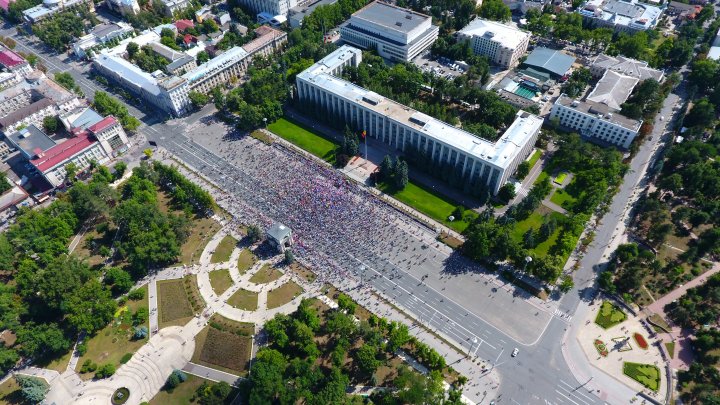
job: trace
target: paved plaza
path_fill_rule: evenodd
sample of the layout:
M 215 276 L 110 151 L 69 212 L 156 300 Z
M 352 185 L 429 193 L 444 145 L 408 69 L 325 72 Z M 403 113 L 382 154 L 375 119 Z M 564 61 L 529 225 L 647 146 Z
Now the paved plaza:
M 655 337 L 651 338 L 638 317 L 626 312 L 627 319 L 618 324 L 607 329 L 604 329 L 594 322 L 602 303 L 600 299 L 597 303 L 593 304 L 583 320 L 583 324 L 576 338 L 589 362 L 594 366 L 626 385 L 635 390 L 644 392 L 648 395 L 661 401 L 664 396 L 666 388 L 666 373 L 662 356 L 658 345 L 661 341 Z M 653 392 L 645 388 L 640 384 L 623 374 L 623 362 L 631 362 L 658 366 L 661 374 L 660 386 L 657 392 Z M 594 346 L 594 340 L 600 340 L 605 344 L 608 356 L 602 356 Z M 639 347 L 633 336 L 636 332 L 642 335 L 649 347 L 645 349 Z

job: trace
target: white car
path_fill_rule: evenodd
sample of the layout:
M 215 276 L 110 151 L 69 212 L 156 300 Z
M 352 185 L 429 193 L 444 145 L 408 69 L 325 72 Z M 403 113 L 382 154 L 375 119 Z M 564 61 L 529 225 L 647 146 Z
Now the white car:
M 514 349 L 511 354 L 512 357 L 516 357 L 518 355 L 519 351 L 519 349 L 518 348 L 514 348 Z

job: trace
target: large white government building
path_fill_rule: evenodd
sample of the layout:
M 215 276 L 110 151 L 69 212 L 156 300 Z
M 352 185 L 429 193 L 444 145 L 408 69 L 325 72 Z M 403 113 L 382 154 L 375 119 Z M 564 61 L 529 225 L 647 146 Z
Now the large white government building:
M 543 120 L 535 115 L 520 110 L 516 119 L 497 142 L 488 141 L 337 77 L 345 66 L 359 66 L 363 52 L 346 44 L 298 75 L 296 80 L 298 101 L 330 117 L 339 117 L 352 127 L 367 131 L 367 135 L 403 151 L 413 148 L 425 154 L 437 163 L 448 164 L 455 168 L 469 184 L 476 184 L 495 194 L 532 150 L 540 130 Z
M 512 67 L 516 65 L 521 57 L 526 53 L 530 38 L 530 33 L 518 29 L 498 22 L 477 18 L 471 22 L 458 33 L 459 40 L 466 40 L 470 41 L 473 52 L 478 55 L 486 56 L 493 62 L 503 67 Z
M 439 28 L 432 24 L 432 17 L 382 2 L 373 2 L 354 13 L 346 23 L 342 24 L 340 29 L 341 39 L 346 43 L 365 49 L 374 49 L 382 57 L 390 60 L 403 61 L 410 61 L 423 51 L 431 46 L 438 37 Z

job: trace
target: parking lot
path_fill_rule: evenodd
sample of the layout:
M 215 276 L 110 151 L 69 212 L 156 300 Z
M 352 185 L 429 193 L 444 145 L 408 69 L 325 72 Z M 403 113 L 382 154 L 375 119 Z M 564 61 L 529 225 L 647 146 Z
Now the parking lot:
M 435 60 L 431 59 L 434 57 L 429 50 L 422 53 L 411 61 L 416 65 L 424 72 L 431 72 L 440 77 L 443 77 L 449 80 L 461 75 L 466 71 L 461 67 L 453 66 L 457 62 L 449 60 L 444 60 L 444 58 L 439 58 Z

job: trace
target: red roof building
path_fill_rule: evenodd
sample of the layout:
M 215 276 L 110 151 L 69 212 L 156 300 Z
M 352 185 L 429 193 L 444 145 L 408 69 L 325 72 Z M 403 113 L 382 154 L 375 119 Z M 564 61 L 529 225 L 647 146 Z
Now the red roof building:
M 100 121 L 88 127 L 88 130 L 94 134 L 98 133 L 118 123 L 114 116 L 111 115 L 104 118 Z
M 192 45 L 197 44 L 198 40 L 197 37 L 194 36 L 190 34 L 185 34 L 183 38 L 183 41 L 186 47 L 187 45 L 188 47 Z
M 3 49 L 5 50 L 0 51 L 0 64 L 10 69 L 19 65 L 26 63 L 26 60 L 16 53 L 8 49 Z
M 93 146 L 98 142 L 89 132 L 83 132 L 74 137 L 69 139 L 62 143 L 58 144 L 47 150 L 37 158 L 30 161 L 41 173 L 45 173 L 68 160 L 78 154 Z
M 184 32 L 186 29 L 195 27 L 194 23 L 192 20 L 184 19 L 180 19 L 182 20 L 177 20 L 174 24 L 178 31 L 179 32 Z

